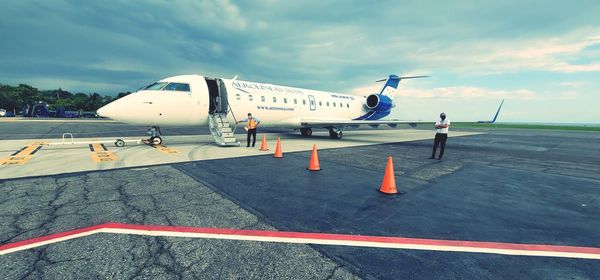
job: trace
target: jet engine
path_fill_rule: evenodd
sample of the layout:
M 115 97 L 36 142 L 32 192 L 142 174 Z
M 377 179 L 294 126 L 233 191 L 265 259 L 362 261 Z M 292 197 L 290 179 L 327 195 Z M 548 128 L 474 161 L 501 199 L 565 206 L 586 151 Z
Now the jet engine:
M 392 99 L 387 96 L 379 94 L 373 94 L 368 96 L 366 102 L 366 106 L 368 109 L 380 112 L 390 111 L 393 107 L 393 103 Z

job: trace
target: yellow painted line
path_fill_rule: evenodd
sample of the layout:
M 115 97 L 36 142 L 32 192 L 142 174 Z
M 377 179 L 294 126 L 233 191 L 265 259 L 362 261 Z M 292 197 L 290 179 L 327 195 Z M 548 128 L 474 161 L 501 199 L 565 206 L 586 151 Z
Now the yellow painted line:
M 42 148 L 43 142 L 37 142 L 28 145 L 17 151 L 10 156 L 6 158 L 0 160 L 0 166 L 22 165 L 28 162 L 33 156 L 36 153 Z
M 107 150 L 107 148 L 102 144 L 94 143 L 96 144 L 90 144 L 89 146 L 91 153 L 92 151 L 91 157 L 93 161 L 98 163 L 103 162 L 108 162 L 115 161 L 117 160 L 117 156 L 112 152 Z
M 153 147 L 164 153 L 169 154 L 175 154 L 179 153 L 179 150 L 173 148 L 169 148 L 165 146 L 161 145 L 160 145 L 153 146 Z

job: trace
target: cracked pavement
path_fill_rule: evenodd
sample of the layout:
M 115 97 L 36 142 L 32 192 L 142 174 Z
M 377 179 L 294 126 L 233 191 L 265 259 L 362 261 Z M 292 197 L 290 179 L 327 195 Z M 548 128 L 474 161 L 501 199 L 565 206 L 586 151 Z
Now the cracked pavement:
M 2 194 L 0 202 L 0 241 L 7 243 L 112 221 L 126 223 L 250 229 L 275 229 L 270 225 L 177 170 L 168 166 L 157 167 L 86 173 L 74 175 L 2 181 L 0 187 Z M 0 279 L 72 279 L 76 278 L 129 279 L 288 279 L 292 278 L 315 279 L 352 279 L 357 278 L 345 268 L 306 245 L 224 240 L 212 240 L 172 237 L 152 237 L 129 235 L 98 234 L 0 256 Z
M 599 214 L 600 152 L 593 144 L 600 140 L 600 133 L 552 131 L 500 130 L 477 136 L 449 138 L 444 161 L 428 160 L 432 141 L 417 141 L 336 149 L 319 150 L 322 171 L 305 177 L 309 152 L 286 153 L 285 161 L 264 163 L 259 157 L 253 157 L 105 171 L 84 172 L 23 179 L 0 180 L 0 242 L 7 243 L 108 222 L 226 228 L 333 232 L 517 242 L 560 243 L 571 245 L 598 246 L 597 220 L 588 218 Z M 436 279 L 569 278 L 598 279 L 598 262 L 587 260 L 405 250 L 371 249 L 346 246 L 327 246 L 244 241 L 125 235 L 101 233 L 0 256 L 0 279 L 330 279 L 383 278 Z M 383 198 L 374 190 L 379 186 L 388 155 L 393 155 L 398 186 L 403 195 Z M 265 176 L 257 173 L 255 168 L 264 168 L 275 165 Z M 274 176 L 287 175 L 298 173 L 300 177 Z M 280 192 L 282 186 L 289 188 L 286 192 Z M 345 173 L 352 173 L 345 177 L 335 177 Z M 379 212 L 384 207 L 390 212 Z

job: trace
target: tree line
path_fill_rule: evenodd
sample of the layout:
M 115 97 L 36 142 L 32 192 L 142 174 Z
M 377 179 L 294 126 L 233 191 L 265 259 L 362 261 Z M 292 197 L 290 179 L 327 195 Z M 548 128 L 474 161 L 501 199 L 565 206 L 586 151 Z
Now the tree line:
M 63 106 L 65 110 L 72 111 L 95 111 L 99 108 L 117 99 L 130 94 L 130 92 L 121 92 L 114 96 L 103 96 L 95 92 L 90 94 L 82 93 L 73 93 L 65 91 L 60 88 L 55 90 L 43 90 L 41 91 L 36 88 L 26 84 L 21 84 L 14 86 L 0 83 L 0 108 L 5 109 L 10 112 L 14 111 L 19 112 L 23 106 L 40 102 L 44 102 L 48 104 L 51 109 L 56 109 Z

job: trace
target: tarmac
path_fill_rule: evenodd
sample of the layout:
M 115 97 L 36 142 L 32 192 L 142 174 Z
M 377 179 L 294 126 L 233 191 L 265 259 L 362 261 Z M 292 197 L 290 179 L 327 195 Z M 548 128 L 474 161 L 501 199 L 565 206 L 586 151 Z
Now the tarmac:
M 88 145 L 43 146 L 21 165 L 0 166 L 0 261 L 0 279 L 77 278 L 192 279 L 512 279 L 600 279 L 600 260 L 581 257 L 562 257 L 482 250 L 420 248 L 407 246 L 402 249 L 346 242 L 342 240 L 378 237 L 436 240 L 442 245 L 452 242 L 484 242 L 483 247 L 524 245 L 584 249 L 593 256 L 600 256 L 600 167 L 600 151 L 593 146 L 600 140 L 600 133 L 544 130 L 479 129 L 458 131 L 452 129 L 444 160 L 430 160 L 432 131 L 424 129 L 364 130 L 346 131 L 343 140 L 333 140 L 320 132 L 309 138 L 282 132 L 267 132 L 270 150 L 266 152 L 244 147 L 216 148 L 204 129 L 179 129 L 181 136 L 167 136 L 167 147 L 178 153 L 166 153 L 145 145 L 105 146 L 117 158 L 110 162 L 94 162 L 91 149 Z M 141 136 L 145 129 L 116 123 L 115 122 L 23 122 L 1 122 L 0 158 L 5 158 L 34 142 L 59 141 L 63 132 L 73 132 L 79 141 Z M 133 233 L 124 229 L 66 238 L 65 232 L 107 223 L 149 226 L 149 233 Z M 302 241 L 263 241 L 255 235 L 280 236 L 306 234 L 336 234 L 337 243 Z M 393 156 L 397 184 L 400 194 L 391 196 L 378 192 L 389 155 Z M 313 142 L 317 144 L 322 171 L 306 171 Z M 272 155 L 276 136 L 282 139 L 284 158 L 275 160 Z M 19 242 L 32 246 L 7 253 L 1 250 Z M 254 238 L 227 237 L 226 230 L 250 235 Z M 54 234 L 61 237 L 40 245 L 39 239 Z M 174 226 L 174 232 L 160 233 L 159 226 Z M 194 235 L 179 227 L 191 227 L 190 231 L 204 231 Z M 207 235 L 205 230 L 217 231 L 216 237 Z

